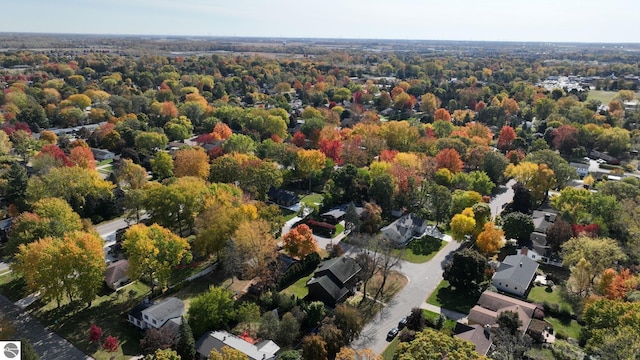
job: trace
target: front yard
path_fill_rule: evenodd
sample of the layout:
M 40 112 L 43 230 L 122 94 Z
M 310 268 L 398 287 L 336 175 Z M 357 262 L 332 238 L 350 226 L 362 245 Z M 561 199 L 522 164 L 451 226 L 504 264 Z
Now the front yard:
M 477 302 L 480 296 L 470 296 L 470 295 L 450 288 L 448 281 L 442 280 L 438 286 L 429 297 L 426 302 L 429 304 L 437 306 L 445 309 L 454 311 L 465 314 L 469 313 L 469 311 Z
M 313 277 L 313 272 L 306 276 L 299 279 L 291 285 L 283 290 L 282 289 L 282 293 L 289 295 L 294 295 L 300 299 L 304 298 L 308 293 L 308 289 L 306 286 L 307 281 Z
M 424 263 L 432 259 L 440 250 L 446 246 L 447 242 L 431 236 L 427 235 L 421 238 L 413 240 L 403 249 L 394 250 L 394 255 L 402 255 L 403 260 L 413 263 Z

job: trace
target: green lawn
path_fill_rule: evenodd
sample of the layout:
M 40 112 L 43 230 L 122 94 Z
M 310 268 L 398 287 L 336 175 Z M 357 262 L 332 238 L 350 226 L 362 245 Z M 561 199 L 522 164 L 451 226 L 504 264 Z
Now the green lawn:
M 424 238 L 414 240 L 408 244 L 406 248 L 402 250 L 399 249 L 394 251 L 395 256 L 402 252 L 403 259 L 412 263 L 424 263 L 432 259 L 447 243 L 437 238 L 429 236 L 422 237 Z
M 0 276 L 0 293 L 7 297 L 10 300 L 15 302 L 21 299 L 26 295 L 25 282 L 13 272 L 10 272 Z
M 139 282 L 136 282 L 116 292 L 104 291 L 94 300 L 90 309 L 81 304 L 66 304 L 57 309 L 55 303 L 48 303 L 33 312 L 36 317 L 53 331 L 70 341 L 81 350 L 99 360 L 105 359 L 127 359 L 140 353 L 139 344 L 142 334 L 140 330 L 127 322 L 126 313 L 149 293 L 149 287 Z M 116 353 L 108 353 L 99 349 L 99 345 L 90 343 L 87 335 L 91 322 L 103 328 L 103 339 L 109 335 L 117 337 L 120 345 Z
M 299 213 L 286 209 L 282 209 L 282 215 L 284 216 L 284 220 L 285 222 L 290 220 L 297 216 L 298 214 Z
M 551 292 L 547 292 L 547 287 L 543 286 L 534 286 L 530 291 L 528 298 L 529 301 L 541 304 L 557 304 L 559 310 L 566 309 L 569 313 L 573 313 L 573 307 L 571 303 L 565 299 L 560 290 L 558 286 L 555 286 Z
M 596 100 L 600 101 L 603 105 L 608 105 L 613 99 L 617 94 L 618 93 L 614 91 L 594 90 L 589 90 L 587 100 Z
M 436 319 L 440 314 L 424 309 L 421 311 L 423 312 L 423 316 L 431 322 L 434 323 Z M 445 321 L 442 329 L 450 333 L 454 330 L 456 325 L 456 321 L 448 319 Z
M 397 347 L 400 342 L 398 338 L 399 337 L 395 337 L 389 344 L 386 348 L 381 355 L 382 356 L 382 360 L 393 360 Z
M 478 297 L 459 292 L 450 288 L 448 281 L 442 280 L 436 289 L 432 293 L 427 300 L 427 303 L 447 309 L 459 312 L 465 314 L 477 303 Z
M 303 203 L 312 204 L 312 205 L 317 204 L 321 204 L 323 200 L 323 195 L 321 194 L 315 193 L 311 193 L 311 194 L 304 196 L 301 200 Z
M 308 293 L 308 290 L 306 286 L 307 281 L 313 276 L 313 272 L 307 276 L 300 279 L 288 287 L 281 292 L 289 295 L 294 295 L 301 299 L 305 297 Z
M 113 163 L 113 159 L 105 159 L 107 160 L 100 161 L 96 163 L 96 166 L 100 166 L 104 165 L 111 164 Z
M 546 316 L 545 320 L 552 324 L 554 329 L 556 336 L 559 334 L 563 334 L 578 341 L 582 329 L 582 325 L 578 324 L 576 320 L 572 320 L 568 322 L 550 316 Z
M 332 238 L 334 238 L 344 232 L 344 225 L 340 224 L 342 223 L 337 223 L 339 224 L 336 224 L 336 230 Z

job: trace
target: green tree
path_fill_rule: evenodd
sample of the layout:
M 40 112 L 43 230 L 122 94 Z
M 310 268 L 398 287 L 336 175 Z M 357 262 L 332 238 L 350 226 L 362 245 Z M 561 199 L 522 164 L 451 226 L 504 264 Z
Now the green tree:
M 149 156 L 153 154 L 158 150 L 164 150 L 168 142 L 167 136 L 163 134 L 155 132 L 148 132 L 144 131 L 137 134 L 134 139 L 135 145 L 137 149 L 142 155 Z
M 133 163 L 133 161 L 129 159 L 122 159 L 118 168 L 116 172 L 116 176 L 118 180 L 125 188 L 137 190 L 138 189 L 142 189 L 147 182 L 147 172 L 145 168 L 137 164 Z
M 233 153 L 235 152 L 245 154 L 249 154 L 254 152 L 255 148 L 255 144 L 254 140 L 250 137 L 245 135 L 239 134 L 233 134 L 224 142 L 223 147 L 225 153 Z
M 244 168 L 241 174 L 240 187 L 254 195 L 256 199 L 263 201 L 266 200 L 267 191 L 271 188 L 278 188 L 282 185 L 283 181 L 282 173 L 276 164 L 270 161 L 254 160 L 250 160 L 242 167 Z
M 507 239 L 515 239 L 522 243 L 526 243 L 529 239 L 530 235 L 535 229 L 531 216 L 529 215 L 518 212 L 514 212 L 508 214 L 502 218 L 502 229 Z
M 359 309 L 342 304 L 337 306 L 334 312 L 334 323 L 341 332 L 346 344 L 350 343 L 359 336 L 364 326 Z
M 373 178 L 371 186 L 369 190 L 371 196 L 381 208 L 383 212 L 387 213 L 391 212 L 396 192 L 396 187 L 392 176 L 388 173 L 384 173 L 380 175 Z
M 456 214 L 461 213 L 464 209 L 472 207 L 476 204 L 482 202 L 482 196 L 478 193 L 474 191 L 455 190 L 452 195 L 451 214 Z
M 454 253 L 451 260 L 445 266 L 443 277 L 446 280 L 458 291 L 473 294 L 477 292 L 481 283 L 485 280 L 485 272 L 488 266 L 486 258 L 477 251 L 466 248 Z
M 155 280 L 162 286 L 166 286 L 171 272 L 172 268 L 184 261 L 191 262 L 191 256 L 189 243 L 184 239 L 174 234 L 169 230 L 157 224 L 149 226 L 142 224 L 137 224 L 130 227 L 124 234 L 123 248 L 127 255 L 130 265 L 128 270 L 130 278 L 135 279 L 145 278 L 149 281 L 153 292 Z
M 14 204 L 18 211 L 24 211 L 26 208 L 26 195 L 28 176 L 25 167 L 14 161 L 6 175 L 7 181 L 5 192 L 5 198 L 10 204 Z
M 165 152 L 159 151 L 154 156 L 150 161 L 152 171 L 154 175 L 158 180 L 162 180 L 173 176 L 173 161 L 172 156 Z
M 624 261 L 627 257 L 618 244 L 616 240 L 604 237 L 599 238 L 583 236 L 572 238 L 562 245 L 562 250 L 561 252 L 564 266 L 576 266 L 583 258 L 591 265 L 590 278 L 592 284 L 595 277 L 613 264 Z
M 491 152 L 486 153 L 483 162 L 481 166 L 481 170 L 485 172 L 492 182 L 496 184 L 500 184 L 503 179 L 503 174 L 508 164 L 508 160 L 506 159 L 504 155 L 499 152 L 495 152 L 491 151 Z
M 196 350 L 194 337 L 190 326 L 187 320 L 183 316 L 180 326 L 178 336 L 178 340 L 176 346 L 176 351 L 180 357 L 184 360 L 191 360 L 195 359 L 197 352 Z
M 269 311 L 264 313 L 261 318 L 258 332 L 258 336 L 265 339 L 277 339 L 279 332 L 280 322 L 277 316 L 274 312 Z
M 288 312 L 283 315 L 280 324 L 277 338 L 279 343 L 285 346 L 289 346 L 293 345 L 295 341 L 298 337 L 300 329 L 300 325 L 297 319 L 293 315 L 292 313 Z
M 227 289 L 219 287 L 211 286 L 208 291 L 194 298 L 189 307 L 188 314 L 188 319 L 193 331 L 194 337 L 199 337 L 210 329 L 217 329 L 227 327 L 229 322 L 235 318 L 236 314 L 234 304 L 233 293 Z
M 31 343 L 28 339 L 24 338 L 20 338 L 21 348 L 21 360 L 38 360 L 41 358 L 40 357 L 33 347 Z
M 413 340 L 409 342 L 402 342 L 399 344 L 393 359 L 404 360 L 422 359 L 429 360 L 439 360 L 445 358 L 452 360 L 460 360 L 483 359 L 475 350 L 475 345 L 469 341 L 463 340 L 429 328 L 420 332 L 418 332 Z
M 505 311 L 500 313 L 496 320 L 497 323 L 500 328 L 507 331 L 510 335 L 515 335 L 520 331 L 519 329 L 523 324 L 519 317 L 518 313 L 513 311 Z
M 33 212 L 26 212 L 19 215 L 15 220 L 10 231 L 6 251 L 9 254 L 13 254 L 21 244 L 27 244 L 45 237 L 62 237 L 66 234 L 74 231 L 81 230 L 83 226 L 79 215 L 73 211 L 66 201 L 58 198 L 43 198 L 33 204 Z
M 554 173 L 556 181 L 556 186 L 563 189 L 571 179 L 577 178 L 577 174 L 575 169 L 569 165 L 569 163 L 560 156 L 557 152 L 547 149 L 529 153 L 524 160 L 538 164 L 546 164 Z

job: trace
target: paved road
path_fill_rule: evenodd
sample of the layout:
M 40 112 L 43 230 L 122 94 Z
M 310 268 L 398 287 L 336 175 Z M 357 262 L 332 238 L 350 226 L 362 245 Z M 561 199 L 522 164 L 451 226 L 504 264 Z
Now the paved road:
M 82 352 L 65 339 L 55 334 L 29 315 L 22 312 L 20 308 L 15 305 L 5 297 L 0 295 L 0 312 L 6 319 L 10 319 L 16 329 L 15 339 L 26 338 L 30 341 L 41 360 L 56 360 L 60 359 L 71 360 L 84 360 L 93 359 Z
M 491 213 L 493 218 L 494 218 L 502 212 L 503 206 L 513 200 L 514 192 L 512 188 L 516 181 L 512 179 L 505 184 L 507 185 L 500 185 L 501 193 L 493 197 L 490 202 Z
M 421 307 L 425 300 L 435 289 L 442 280 L 443 264 L 450 254 L 461 245 L 454 241 L 449 241 L 446 246 L 427 263 L 417 264 L 402 262 L 400 270 L 409 280 L 408 284 L 391 300 L 375 318 L 366 325 L 360 337 L 352 343 L 352 347 L 356 349 L 371 348 L 376 354 L 381 354 L 387 346 L 386 335 L 389 330 L 397 325 L 399 320 L 403 317 L 409 315 L 411 309 L 415 307 Z
M 96 230 L 102 238 L 106 241 L 115 240 L 115 232 L 120 229 L 125 228 L 130 225 L 125 221 L 125 218 L 119 218 L 113 220 L 101 223 L 95 226 Z

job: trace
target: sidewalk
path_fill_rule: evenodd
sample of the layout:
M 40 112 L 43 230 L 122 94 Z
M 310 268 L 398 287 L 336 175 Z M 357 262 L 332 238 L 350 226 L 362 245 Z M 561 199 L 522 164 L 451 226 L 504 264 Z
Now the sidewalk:
M 40 356 L 40 360 L 56 360 L 60 359 L 71 360 L 89 360 L 94 359 L 85 354 L 65 339 L 54 333 L 28 314 L 23 312 L 21 309 L 4 296 L 0 295 L 0 314 L 13 324 L 16 330 L 15 339 L 25 338 L 29 340 L 35 350 Z
M 447 318 L 456 321 L 460 321 L 466 318 L 468 315 L 460 313 L 450 310 L 446 309 L 423 302 L 420 307 L 421 309 L 425 309 L 436 313 L 445 315 Z M 461 322 L 467 322 L 465 321 L 467 320 L 463 321 Z

